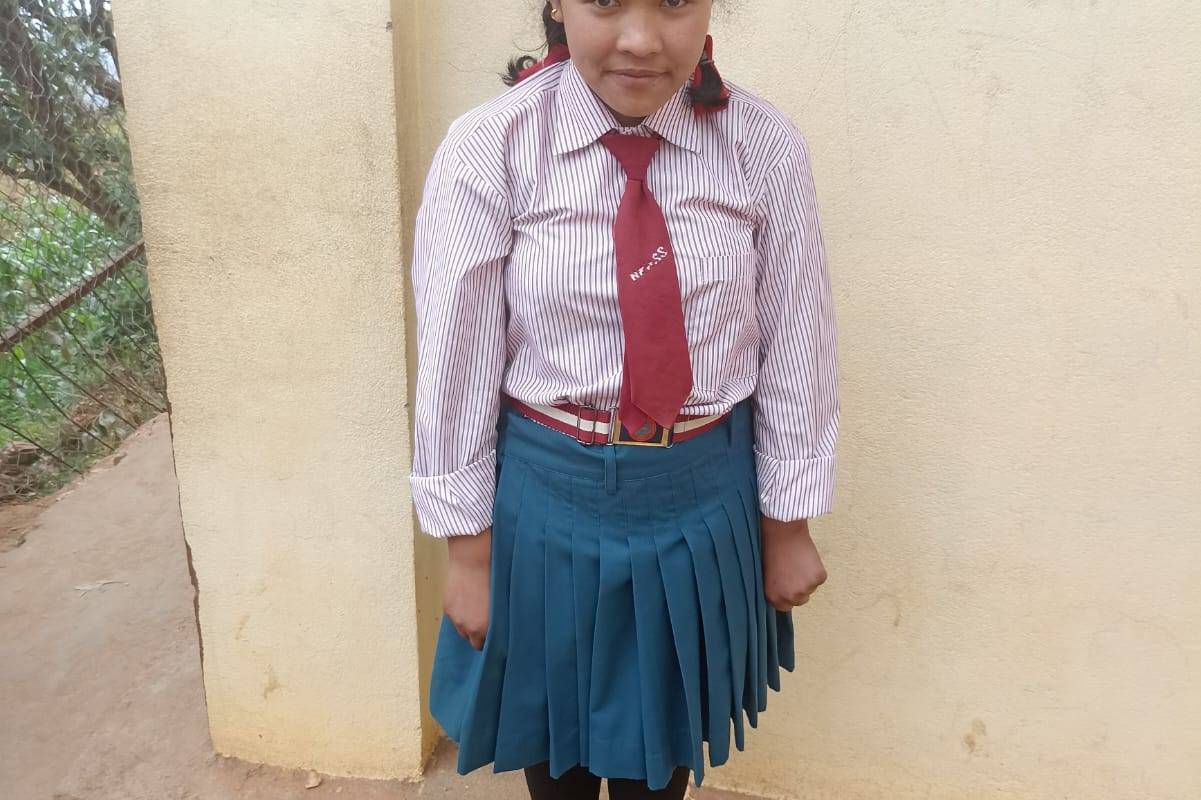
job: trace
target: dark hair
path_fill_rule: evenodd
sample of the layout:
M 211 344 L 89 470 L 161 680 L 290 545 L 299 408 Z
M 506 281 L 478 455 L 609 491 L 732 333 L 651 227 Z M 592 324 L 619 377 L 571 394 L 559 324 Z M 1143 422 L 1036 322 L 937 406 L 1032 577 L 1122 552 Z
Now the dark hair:
M 721 99 L 722 81 L 712 61 L 703 56 L 699 64 L 701 71 L 700 85 L 694 86 L 689 82 L 688 91 L 691 102 L 695 105 L 718 109 L 725 106 Z M 541 14 L 546 36 L 546 49 L 558 44 L 566 45 L 567 41 L 564 23 L 551 18 L 552 5 L 547 1 Z M 518 83 L 518 76 L 521 71 L 537 63 L 538 59 L 528 55 L 521 55 L 508 60 L 505 72 L 500 74 L 502 82 L 509 87 Z

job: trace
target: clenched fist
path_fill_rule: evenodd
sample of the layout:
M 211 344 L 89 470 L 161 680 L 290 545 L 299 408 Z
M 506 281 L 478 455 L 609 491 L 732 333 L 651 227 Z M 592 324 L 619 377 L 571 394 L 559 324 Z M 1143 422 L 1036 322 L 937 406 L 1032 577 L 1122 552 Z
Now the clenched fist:
M 814 591 L 827 580 L 827 574 L 817 549 L 809 534 L 807 520 L 782 521 L 760 515 L 764 582 L 764 592 L 769 603 L 778 610 L 788 612 L 792 607 L 805 604 Z

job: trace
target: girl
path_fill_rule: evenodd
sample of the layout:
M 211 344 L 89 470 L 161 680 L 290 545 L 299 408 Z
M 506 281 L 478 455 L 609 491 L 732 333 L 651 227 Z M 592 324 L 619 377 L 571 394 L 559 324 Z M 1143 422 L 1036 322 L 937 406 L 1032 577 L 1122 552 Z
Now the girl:
M 413 268 L 418 350 L 412 495 L 423 531 L 448 540 L 449 566 L 429 696 L 431 712 L 457 744 L 460 775 L 491 762 L 495 772 L 522 768 L 532 798 L 596 798 L 604 776 L 612 798 L 682 798 L 690 772 L 703 783 L 703 741 L 712 767 L 728 760 L 732 733 L 738 750 L 784 670 L 794 670 L 792 607 L 803 604 L 827 576 L 805 520 L 830 511 L 838 420 L 834 315 L 807 143 L 792 121 L 767 101 L 721 77 L 712 59 L 711 0 L 549 0 L 543 12 L 548 49 L 542 62 L 511 61 L 506 91 L 455 119 L 434 155 L 417 218 Z

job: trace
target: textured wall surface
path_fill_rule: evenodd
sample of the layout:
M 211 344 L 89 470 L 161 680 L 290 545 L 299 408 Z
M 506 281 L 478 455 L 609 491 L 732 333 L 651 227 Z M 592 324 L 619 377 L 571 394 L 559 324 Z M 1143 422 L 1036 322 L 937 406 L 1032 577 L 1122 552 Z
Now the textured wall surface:
M 836 513 L 814 526 L 831 580 L 797 618 L 800 662 L 749 748 L 714 781 L 789 798 L 1201 798 L 1201 384 L 1201 7 L 1188 2 L 863 2 L 743 4 L 738 30 L 717 37 L 721 65 L 789 111 L 810 140 L 839 312 L 844 416 Z
M 1201 6 L 1191 3 L 841 0 L 823 3 L 734 2 L 713 28 L 721 72 L 786 109 L 809 140 L 839 313 L 844 418 L 836 512 L 812 526 L 831 579 L 796 615 L 799 663 L 740 752 L 705 784 L 784 798 L 1142 798 L 1194 800 L 1201 790 L 1201 310 Z M 139 183 L 145 201 L 155 300 L 171 384 L 184 519 L 199 575 L 210 710 L 218 746 L 250 757 L 376 775 L 420 760 L 437 729 L 419 710 L 438 613 L 444 550 L 412 532 L 403 472 L 408 442 L 396 423 L 406 386 L 400 262 L 407 267 L 412 217 L 430 156 L 452 118 L 503 89 L 496 75 L 507 57 L 538 44 L 533 0 L 491 4 L 391 2 L 395 31 L 384 32 L 388 9 L 371 3 L 255 5 L 119 0 L 117 10 Z
M 115 9 L 136 174 L 142 197 L 154 303 L 168 379 L 182 517 L 197 576 L 205 685 L 213 740 L 218 751 L 272 763 L 367 776 L 407 776 L 418 770 L 422 757 L 413 542 L 407 482 L 406 366 L 401 247 L 403 221 L 394 98 L 393 38 L 388 3 L 266 3 L 118 0 Z

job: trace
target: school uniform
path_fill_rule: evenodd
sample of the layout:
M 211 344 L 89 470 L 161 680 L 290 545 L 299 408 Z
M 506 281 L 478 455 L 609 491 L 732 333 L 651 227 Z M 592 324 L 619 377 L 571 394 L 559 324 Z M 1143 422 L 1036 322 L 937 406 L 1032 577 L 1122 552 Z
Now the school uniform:
M 432 714 L 458 744 L 460 774 L 492 762 L 497 773 L 549 760 L 552 776 L 580 763 L 599 776 L 646 779 L 651 789 L 663 787 L 675 765 L 686 765 L 703 782 L 702 743 L 707 741 L 710 767 L 719 765 L 744 744 L 744 720 L 755 726 L 782 669 L 794 670 L 793 617 L 765 602 L 758 514 L 785 520 L 816 517 L 831 510 L 838 417 L 834 314 L 807 144 L 794 123 L 773 105 L 727 79 L 728 107 L 704 116 L 695 114 L 684 86 L 638 126 L 620 126 L 569 58 L 546 67 L 454 120 L 434 155 L 417 219 L 413 266 L 418 362 L 411 489 L 419 523 L 430 536 L 472 535 L 492 525 L 489 629 L 481 652 L 442 619 L 428 698 Z M 674 261 L 691 384 L 677 422 L 629 427 L 617 418 L 627 357 L 618 280 L 634 280 Z M 670 231 L 671 261 L 617 265 L 614 221 L 632 178 L 601 138 L 609 131 L 661 139 L 643 177 Z

